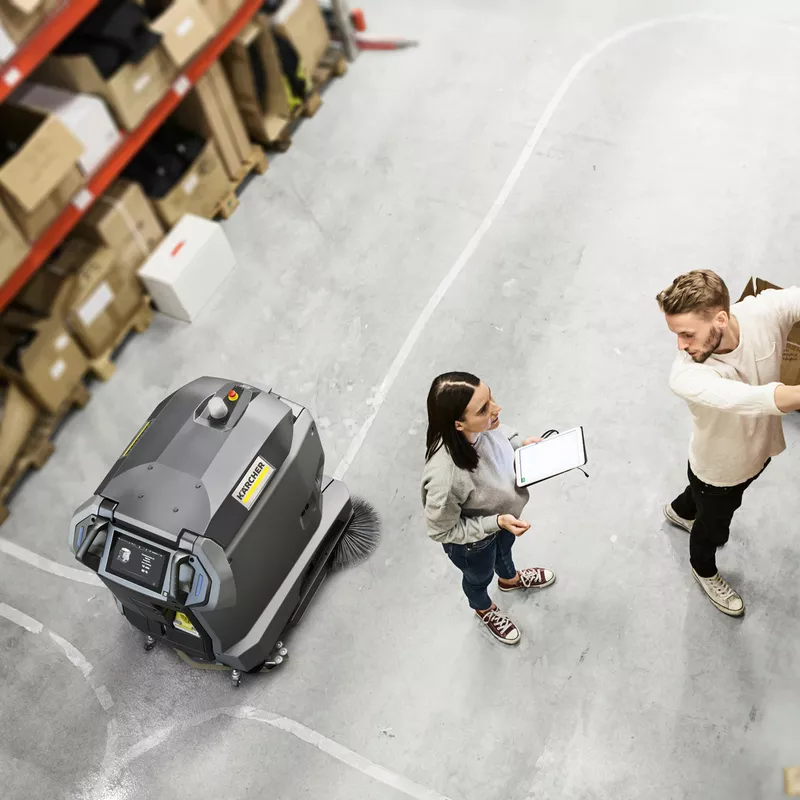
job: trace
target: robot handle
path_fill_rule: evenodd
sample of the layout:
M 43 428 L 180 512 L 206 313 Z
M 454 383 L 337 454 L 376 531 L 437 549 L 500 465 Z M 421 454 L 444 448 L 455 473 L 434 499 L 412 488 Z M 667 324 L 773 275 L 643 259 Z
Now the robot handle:
M 91 526 L 77 551 L 75 557 L 79 562 L 84 563 L 85 556 L 101 531 L 107 527 L 108 522 L 104 520 L 100 520 Z
M 170 580 L 169 599 L 175 602 L 179 602 L 177 595 L 179 590 L 179 574 L 181 565 L 190 558 L 190 553 L 182 553 L 176 555 L 172 562 L 172 566 Z

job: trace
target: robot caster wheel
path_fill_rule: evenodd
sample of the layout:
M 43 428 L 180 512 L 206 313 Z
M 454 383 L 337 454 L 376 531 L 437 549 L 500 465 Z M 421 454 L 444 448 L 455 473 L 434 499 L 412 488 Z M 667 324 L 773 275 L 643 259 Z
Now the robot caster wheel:
M 148 652 L 154 648 L 156 644 L 156 640 L 154 637 L 147 635 L 144 645 L 144 650 Z
M 231 682 L 233 687 L 237 689 L 240 685 L 242 680 L 242 671 L 235 669 L 231 673 Z

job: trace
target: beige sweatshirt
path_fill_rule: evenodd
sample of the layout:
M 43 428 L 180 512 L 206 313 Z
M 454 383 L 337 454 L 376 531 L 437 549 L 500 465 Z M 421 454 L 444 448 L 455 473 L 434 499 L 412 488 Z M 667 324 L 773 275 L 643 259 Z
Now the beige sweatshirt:
M 767 459 L 781 453 L 785 448 L 781 416 L 774 399 L 775 388 L 779 385 L 782 358 L 789 332 L 800 319 L 800 288 L 768 290 L 733 305 L 731 311 L 740 325 L 740 341 L 736 349 L 729 354 L 712 356 L 703 364 L 697 364 L 686 353 L 679 353 L 670 375 L 670 388 L 688 403 L 694 420 L 689 459 L 692 470 L 703 483 L 716 486 L 733 486 L 744 482 L 760 473 Z

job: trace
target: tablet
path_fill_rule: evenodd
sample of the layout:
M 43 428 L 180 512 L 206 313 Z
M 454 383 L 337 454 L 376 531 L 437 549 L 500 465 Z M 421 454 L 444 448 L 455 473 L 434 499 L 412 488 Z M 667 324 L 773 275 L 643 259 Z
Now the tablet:
M 515 451 L 515 462 L 516 482 L 519 487 L 526 487 L 585 465 L 587 461 L 584 436 L 582 427 L 577 427 L 545 439 L 539 443 L 522 447 Z

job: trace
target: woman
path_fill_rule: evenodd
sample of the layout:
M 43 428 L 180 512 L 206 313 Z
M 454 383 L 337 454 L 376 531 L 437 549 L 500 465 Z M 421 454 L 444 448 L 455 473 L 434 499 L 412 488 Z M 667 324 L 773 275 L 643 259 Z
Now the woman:
M 529 498 L 528 489 L 515 486 L 514 451 L 520 446 L 539 442 L 534 437 L 520 443 L 516 433 L 500 424 L 499 415 L 502 409 L 496 404 L 488 387 L 476 377 L 468 373 L 454 372 L 438 376 L 433 382 L 428 397 L 428 425 L 426 462 L 422 479 L 422 496 L 429 536 L 442 544 L 447 555 L 463 574 L 462 586 L 470 605 L 494 637 L 504 644 L 513 645 L 520 641 L 520 632 L 509 618 L 489 598 L 487 588 L 496 572 L 500 591 L 528 590 L 550 586 L 556 579 L 552 570 L 544 568 L 530 568 L 517 571 L 511 553 L 515 539 L 529 530 L 529 523 L 519 518 Z

